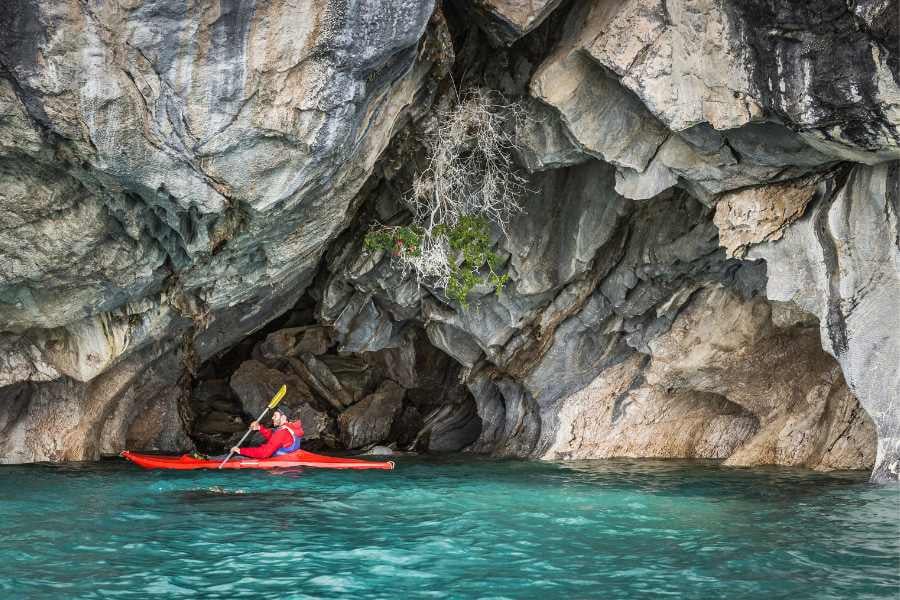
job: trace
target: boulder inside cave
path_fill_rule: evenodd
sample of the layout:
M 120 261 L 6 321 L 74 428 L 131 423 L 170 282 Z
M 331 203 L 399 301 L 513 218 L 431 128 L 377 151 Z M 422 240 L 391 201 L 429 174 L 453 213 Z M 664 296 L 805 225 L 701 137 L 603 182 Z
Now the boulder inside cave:
M 479 438 L 482 427 L 471 392 L 460 382 L 460 365 L 430 343 L 421 325 L 410 323 L 395 339 L 395 347 L 373 352 L 341 352 L 331 327 L 314 322 L 311 301 L 305 297 L 289 312 L 221 354 L 205 362 L 197 372 L 187 406 L 189 435 L 200 452 L 219 453 L 234 444 L 263 410 L 282 383 L 287 385 L 287 394 L 280 404 L 301 420 L 304 428 L 304 448 L 312 450 L 365 451 L 384 445 L 395 451 L 454 452 L 463 450 Z M 250 439 L 247 443 L 253 445 L 262 439 Z

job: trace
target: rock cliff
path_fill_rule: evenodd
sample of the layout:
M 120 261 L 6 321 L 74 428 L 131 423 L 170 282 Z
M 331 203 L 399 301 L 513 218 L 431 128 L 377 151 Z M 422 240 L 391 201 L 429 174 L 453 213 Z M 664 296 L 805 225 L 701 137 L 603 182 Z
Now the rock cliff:
M 311 441 L 329 447 L 358 448 L 390 443 L 403 448 L 557 458 L 640 456 L 721 458 L 734 465 L 773 464 L 872 469 L 874 479 L 897 479 L 900 469 L 900 37 L 895 0 L 830 0 L 807 6 L 785 0 L 339 1 L 11 0 L 0 10 L 0 462 L 91 459 L 123 449 L 216 449 L 228 443 L 279 382 L 287 381 Z M 404 200 L 424 162 L 422 140 L 467 89 L 491 90 L 519 107 L 524 117 L 508 122 L 525 188 L 521 211 L 490 238 L 508 283 L 499 295 L 477 285 L 465 310 L 433 283 L 397 269 L 388 252 L 366 250 L 362 240 L 371 223 L 406 224 L 411 217 Z

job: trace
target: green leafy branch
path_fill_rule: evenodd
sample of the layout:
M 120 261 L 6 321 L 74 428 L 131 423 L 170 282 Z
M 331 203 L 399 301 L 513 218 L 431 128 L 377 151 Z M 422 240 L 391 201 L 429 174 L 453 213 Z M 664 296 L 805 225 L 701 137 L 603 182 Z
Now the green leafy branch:
M 378 225 L 371 227 L 364 239 L 364 246 L 370 252 L 381 250 L 388 252 L 395 257 L 421 257 L 422 243 L 424 232 L 421 227 L 411 226 L 390 226 Z
M 468 307 L 468 294 L 478 284 L 491 284 L 498 296 L 508 280 L 508 274 L 499 274 L 495 271 L 499 266 L 500 257 L 491 251 L 490 232 L 489 223 L 484 217 L 467 215 L 460 218 L 456 226 L 439 225 L 434 229 L 435 235 L 445 236 L 450 247 L 459 259 L 450 264 L 450 274 L 445 293 L 450 298 L 457 301 L 464 309 Z M 478 273 L 486 267 L 489 272 L 482 278 Z
M 368 251 L 384 250 L 394 257 L 411 262 L 414 269 L 417 260 L 422 258 L 422 247 L 441 245 L 449 246 L 450 252 L 442 254 L 448 273 L 443 285 L 447 297 L 458 302 L 463 309 L 468 308 L 468 297 L 473 288 L 480 284 L 491 285 L 499 296 L 509 278 L 508 274 L 498 274 L 500 257 L 491 251 L 490 226 L 487 220 L 481 216 L 465 215 L 453 226 L 442 224 L 435 227 L 429 237 L 421 227 L 411 226 L 373 226 L 365 237 L 364 244 Z

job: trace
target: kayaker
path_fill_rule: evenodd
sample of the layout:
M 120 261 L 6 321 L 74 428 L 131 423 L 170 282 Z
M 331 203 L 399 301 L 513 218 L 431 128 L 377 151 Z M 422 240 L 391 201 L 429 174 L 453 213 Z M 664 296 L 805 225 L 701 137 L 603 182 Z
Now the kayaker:
M 265 438 L 266 442 L 260 446 L 240 448 L 236 447 L 232 448 L 233 453 L 246 457 L 262 459 L 293 452 L 300 449 L 303 435 L 303 429 L 299 418 L 292 421 L 284 410 L 279 408 L 273 413 L 272 420 L 274 428 L 270 429 L 255 421 L 251 423 L 250 429 L 258 432 Z

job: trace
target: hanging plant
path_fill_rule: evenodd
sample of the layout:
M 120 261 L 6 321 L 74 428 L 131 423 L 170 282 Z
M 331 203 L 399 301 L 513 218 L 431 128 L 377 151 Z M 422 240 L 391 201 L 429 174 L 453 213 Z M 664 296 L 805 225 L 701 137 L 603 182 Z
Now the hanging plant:
M 478 284 L 490 284 L 499 295 L 508 280 L 508 275 L 498 273 L 500 258 L 491 251 L 491 223 L 495 224 L 504 236 L 511 215 L 521 210 L 519 200 L 525 189 L 526 180 L 518 170 L 511 154 L 517 145 L 509 121 L 521 121 L 524 113 L 519 105 L 502 102 L 495 93 L 473 89 L 452 109 L 440 112 L 434 126 L 422 140 L 427 150 L 426 167 L 415 175 L 411 191 L 404 200 L 413 215 L 413 224 L 404 226 L 373 225 L 365 239 L 366 250 L 385 250 L 397 261 L 401 269 L 413 271 L 418 279 L 443 290 L 448 299 L 456 301 L 464 308 L 468 307 L 468 295 Z

